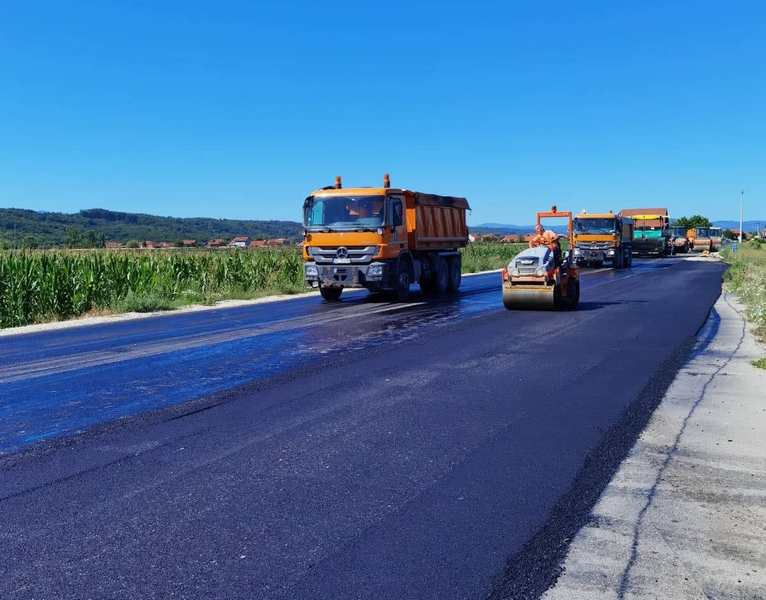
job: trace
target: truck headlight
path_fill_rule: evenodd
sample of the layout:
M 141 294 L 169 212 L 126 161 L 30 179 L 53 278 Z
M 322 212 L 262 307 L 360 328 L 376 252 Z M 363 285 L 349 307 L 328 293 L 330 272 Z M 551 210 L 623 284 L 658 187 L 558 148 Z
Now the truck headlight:
M 540 266 L 539 268 L 538 266 L 535 272 L 537 276 L 542 276 L 546 274 L 546 270 L 544 266 Z
M 312 263 L 307 263 L 305 266 L 305 277 L 310 278 L 314 278 L 318 277 L 318 269 L 316 265 Z
M 607 255 L 610 256 L 614 256 L 615 252 L 615 250 L 614 249 L 610 249 L 607 251 Z
M 373 263 L 368 266 L 367 272 L 367 277 L 380 277 L 383 275 L 384 267 L 384 263 Z
M 575 247 L 573 252 L 574 254 L 574 256 L 578 256 L 582 255 L 582 251 L 580 248 L 576 247 Z

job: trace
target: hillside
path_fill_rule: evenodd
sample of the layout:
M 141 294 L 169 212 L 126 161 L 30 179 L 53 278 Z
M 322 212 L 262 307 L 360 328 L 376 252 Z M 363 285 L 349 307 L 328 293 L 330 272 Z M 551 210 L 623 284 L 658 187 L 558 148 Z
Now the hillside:
M 201 218 L 178 218 L 118 212 L 101 209 L 83 210 L 75 214 L 57 213 L 8 208 L 0 209 L 0 244 L 9 246 L 34 245 L 44 247 L 65 245 L 69 238 L 87 236 L 91 239 L 112 240 L 125 243 L 130 240 L 147 240 L 173 242 L 184 239 L 193 239 L 199 242 L 219 238 L 227 239 L 240 235 L 256 238 L 299 238 L 302 232 L 302 224 L 290 221 L 268 221 Z
M 753 220 L 743 221 L 743 231 L 748 232 L 758 231 L 766 225 L 766 220 L 758 221 Z M 713 225 L 721 228 L 738 230 L 739 226 L 739 221 L 731 220 L 723 220 L 719 221 L 714 221 Z

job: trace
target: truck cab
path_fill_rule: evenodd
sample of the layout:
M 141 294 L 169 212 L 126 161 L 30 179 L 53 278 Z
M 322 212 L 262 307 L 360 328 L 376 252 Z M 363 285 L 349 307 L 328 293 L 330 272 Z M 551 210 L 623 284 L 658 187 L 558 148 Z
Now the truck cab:
M 718 227 L 712 227 L 708 229 L 711 242 L 711 250 L 716 251 L 720 250 L 723 239 L 723 235 L 722 228 Z
M 672 250 L 673 254 L 681 253 L 685 253 L 689 252 L 689 241 L 687 235 L 687 231 L 685 227 L 673 226 L 670 231 Z
M 605 263 L 609 263 L 615 268 L 629 267 L 632 263 L 633 223 L 632 218 L 616 215 L 611 212 L 605 213 L 593 213 L 581 212 L 574 218 L 573 229 L 574 244 L 573 257 L 578 265 L 588 265 L 600 267 Z
M 366 288 L 372 291 L 392 292 L 400 299 L 406 299 L 411 284 L 418 282 L 424 291 L 445 292 L 459 288 L 461 276 L 460 248 L 468 243 L 466 215 L 469 206 L 464 198 L 424 194 L 390 186 L 390 179 L 386 175 L 383 187 L 357 188 L 343 188 L 339 177 L 334 186 L 315 190 L 304 200 L 304 241 L 303 245 L 304 277 L 308 285 L 318 289 L 327 301 L 338 300 L 344 288 Z
M 690 228 L 687 233 L 690 241 L 690 246 L 693 251 L 698 252 L 711 252 L 713 244 L 710 235 L 710 228 L 704 227 Z
M 672 250 L 669 214 L 667 208 L 635 208 L 633 209 L 622 209 L 619 215 L 631 217 L 634 221 L 635 227 L 633 245 L 633 255 L 647 255 L 666 256 L 670 254 Z

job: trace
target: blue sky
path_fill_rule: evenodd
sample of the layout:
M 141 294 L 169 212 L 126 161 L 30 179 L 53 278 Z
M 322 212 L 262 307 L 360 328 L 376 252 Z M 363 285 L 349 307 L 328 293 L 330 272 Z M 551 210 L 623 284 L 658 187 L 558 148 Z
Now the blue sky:
M 748 218 L 766 220 L 766 5 L 761 2 L 558 2 L 384 3 L 132 1 L 86 0 L 78 2 L 2 2 L 0 16 L 0 206 L 71 212 L 90 207 L 178 216 L 299 219 L 305 193 L 342 175 L 347 185 L 377 185 L 387 170 L 395 186 L 468 197 L 473 207 L 471 222 L 529 223 L 533 212 L 555 203 L 562 208 L 604 210 L 639 205 L 667 205 L 674 216 L 699 212 L 716 219 L 737 218 L 739 190 L 744 187 Z

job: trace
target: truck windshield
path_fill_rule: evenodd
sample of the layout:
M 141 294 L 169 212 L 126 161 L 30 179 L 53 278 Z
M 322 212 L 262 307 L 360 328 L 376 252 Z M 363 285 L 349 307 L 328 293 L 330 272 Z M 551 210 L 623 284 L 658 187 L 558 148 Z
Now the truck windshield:
M 707 228 L 698 228 L 697 227 L 696 232 L 697 237 L 709 237 L 711 231 Z
M 575 233 L 586 234 L 610 234 L 616 231 L 615 219 L 605 218 L 576 218 L 574 221 L 574 229 Z
M 384 223 L 384 196 L 309 196 L 304 203 L 304 225 L 310 229 L 351 230 L 368 229 L 376 229 Z
M 686 237 L 687 229 L 684 227 L 671 227 L 671 232 L 674 237 Z

